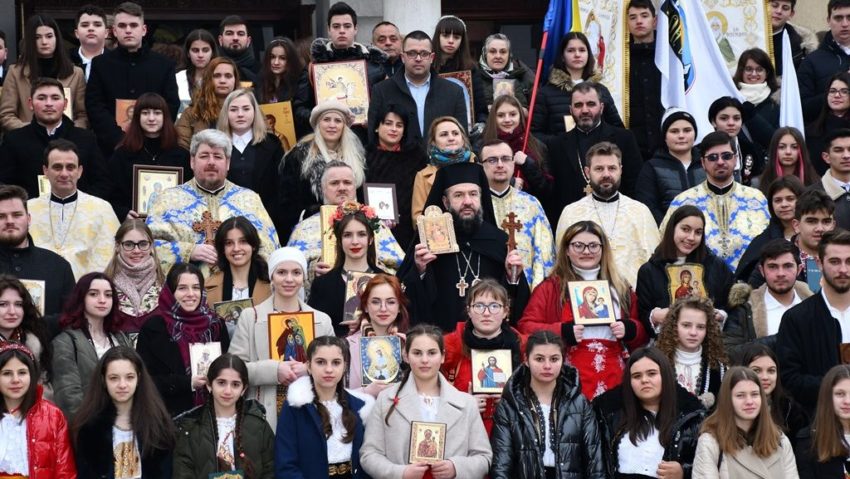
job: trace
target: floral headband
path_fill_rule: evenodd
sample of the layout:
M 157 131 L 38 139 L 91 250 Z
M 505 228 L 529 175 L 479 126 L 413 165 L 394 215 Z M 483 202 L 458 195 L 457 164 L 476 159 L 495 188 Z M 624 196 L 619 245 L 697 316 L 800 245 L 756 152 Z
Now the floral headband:
M 35 361 L 35 358 L 31 350 L 21 343 L 10 341 L 6 342 L 0 343 L 0 354 L 10 351 L 19 351 L 23 353 L 31 359 L 29 360 Z
M 353 215 L 357 213 L 362 213 L 366 218 L 368 227 L 375 233 L 379 230 L 381 222 L 373 208 L 365 204 L 361 204 L 355 201 L 347 201 L 339 206 L 331 218 L 331 225 L 335 228 L 337 223 L 342 220 L 345 216 Z

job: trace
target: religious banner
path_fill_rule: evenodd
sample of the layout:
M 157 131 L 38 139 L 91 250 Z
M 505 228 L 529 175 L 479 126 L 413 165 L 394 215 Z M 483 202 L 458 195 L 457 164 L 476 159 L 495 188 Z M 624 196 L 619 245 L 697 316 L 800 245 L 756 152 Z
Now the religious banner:
M 628 79 L 626 67 L 628 35 L 628 29 L 626 7 L 628 3 L 624 0 L 580 0 L 579 5 L 579 12 L 581 31 L 587 36 L 594 58 L 596 70 L 601 74 L 601 83 L 607 87 L 613 97 L 615 105 L 622 115 L 625 109 L 624 103 L 627 96 Z M 555 52 L 560 56 L 563 52 Z
M 367 124 L 367 118 L 369 102 L 369 95 L 367 69 L 365 60 L 323 63 L 313 63 L 310 67 L 311 77 L 314 87 L 316 104 L 331 100 L 339 101 L 348 106 L 354 116 L 354 124 L 363 125 Z
M 770 20 L 769 3 L 763 0 L 701 0 L 702 5 L 712 33 L 730 73 L 734 75 L 737 65 L 737 60 L 744 51 L 753 48 L 758 48 L 764 50 L 773 58 L 771 21 Z

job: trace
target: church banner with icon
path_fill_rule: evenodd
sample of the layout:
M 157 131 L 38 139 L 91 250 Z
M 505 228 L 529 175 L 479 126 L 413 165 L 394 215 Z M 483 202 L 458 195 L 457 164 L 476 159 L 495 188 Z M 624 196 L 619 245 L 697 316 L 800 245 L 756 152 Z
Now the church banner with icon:
M 773 58 L 772 39 L 772 29 L 770 20 L 769 3 L 762 0 L 700 0 L 710 27 L 725 62 L 731 74 L 735 72 L 737 65 L 737 60 L 744 51 L 753 48 L 758 48 L 764 50 Z
M 601 81 L 609 90 L 619 111 L 623 113 L 628 79 L 624 71 L 627 55 L 626 45 L 628 41 L 628 26 L 625 12 L 627 4 L 624 0 L 580 0 L 579 5 L 579 13 L 582 32 L 587 36 L 594 58 L 596 71 L 601 74 Z

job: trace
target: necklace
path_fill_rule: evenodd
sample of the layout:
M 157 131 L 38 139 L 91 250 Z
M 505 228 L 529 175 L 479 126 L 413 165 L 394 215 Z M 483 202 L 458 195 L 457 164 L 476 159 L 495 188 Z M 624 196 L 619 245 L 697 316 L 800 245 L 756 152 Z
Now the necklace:
M 460 253 L 463 257 L 466 263 L 466 269 L 462 273 L 459 260 L 457 256 L 455 256 L 459 278 L 459 282 L 455 285 L 459 292 L 459 297 L 465 297 L 466 290 L 470 285 L 466 282 L 466 278 L 469 273 L 472 272 L 474 278 L 472 282 L 471 286 L 475 286 L 480 281 L 479 277 L 480 269 L 480 253 L 478 256 L 477 266 L 475 271 L 472 271 L 471 264 L 472 255 L 475 253 L 471 252 L 468 258 L 462 250 Z
M 616 201 L 617 205 L 615 210 L 615 214 L 611 226 L 610 230 L 605 227 L 604 221 L 601 215 L 597 206 L 597 202 L 595 198 L 591 197 L 591 201 L 595 212 L 600 221 L 600 225 L 608 238 L 613 238 L 613 234 L 615 230 L 616 224 L 618 217 L 620 203 L 619 199 Z
M 157 155 L 149 151 L 146 146 L 143 146 L 143 150 L 151 157 L 151 162 L 154 163 L 155 163 L 157 159 Z
M 582 155 L 577 147 L 577 158 L 578 168 L 586 184 L 583 190 L 586 196 L 592 195 L 593 191 L 591 184 L 590 186 L 590 181 L 589 177 L 585 174 L 584 170 L 584 166 L 581 159 Z

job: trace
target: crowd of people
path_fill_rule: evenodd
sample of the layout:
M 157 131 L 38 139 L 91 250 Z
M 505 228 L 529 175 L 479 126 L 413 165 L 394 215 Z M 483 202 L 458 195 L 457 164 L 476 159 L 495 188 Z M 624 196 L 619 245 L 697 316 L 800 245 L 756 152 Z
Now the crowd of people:
M 93 4 L 82 7 L 74 20 L 79 46 L 67 51 L 57 21 L 40 14 L 27 19 L 15 64 L 6 61 L 6 35 L 0 41 L 0 477 L 39 479 L 106 478 L 593 478 L 845 478 L 850 472 L 850 64 L 850 0 L 828 0 L 823 38 L 793 23 L 796 0 L 769 0 L 773 44 L 741 53 L 732 77 L 743 99 L 718 97 L 704 113 L 662 107 L 655 48 L 656 7 L 651 0 L 626 1 L 629 38 L 628 116 L 620 115 L 585 34 L 571 31 L 559 43 L 555 62 L 536 86 L 534 70 L 513 55 L 508 35 L 488 35 L 476 62 L 465 20 L 447 14 L 432 31 L 402 32 L 388 20 L 373 27 L 371 46 L 357 42 L 357 13 L 342 1 L 327 10 L 328 39 L 276 39 L 255 50 L 246 20 L 234 15 L 222 19 L 218 36 L 201 28 L 187 34 L 177 63 L 149 38 L 142 7 L 128 1 L 108 13 Z M 361 62 L 370 97 L 367 112 L 351 106 L 346 95 L 318 101 L 313 71 L 321 63 Z M 782 33 L 788 32 L 807 126 L 805 131 L 779 124 Z M 296 138 L 281 133 L 260 105 L 289 102 Z M 392 188 L 393 205 L 369 204 L 368 184 Z M 698 133 L 696 115 L 706 115 L 715 131 Z M 447 76 L 469 73 L 468 92 Z

